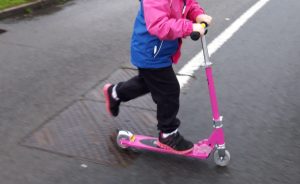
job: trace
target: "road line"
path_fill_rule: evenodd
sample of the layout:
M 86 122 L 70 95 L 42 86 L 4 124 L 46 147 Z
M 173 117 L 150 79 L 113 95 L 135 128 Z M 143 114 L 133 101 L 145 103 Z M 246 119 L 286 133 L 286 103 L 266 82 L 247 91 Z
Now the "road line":
M 265 5 L 271 0 L 260 0 L 255 4 L 243 14 L 225 30 L 211 42 L 208 46 L 209 55 L 211 56 L 212 55 L 232 37 L 243 25 Z M 186 65 L 182 67 L 178 73 L 181 74 L 190 75 L 188 76 L 177 76 L 181 88 L 188 83 L 191 78 L 192 77 L 188 77 L 193 75 L 195 71 L 197 71 L 203 63 L 204 62 L 203 53 L 202 51 L 201 51 L 189 61 Z

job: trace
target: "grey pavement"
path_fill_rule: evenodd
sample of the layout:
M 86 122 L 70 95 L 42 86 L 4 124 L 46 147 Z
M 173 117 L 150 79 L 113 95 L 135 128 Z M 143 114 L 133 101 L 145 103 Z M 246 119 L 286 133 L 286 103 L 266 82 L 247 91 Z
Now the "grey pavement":
M 7 19 L 0 22 L 0 29 L 7 29 L 6 33 L 0 35 L 0 184 L 75 183 L 217 183 L 299 183 L 300 164 L 299 153 L 300 149 L 299 112 L 300 100 L 299 71 L 300 43 L 298 9 L 300 3 L 296 0 L 290 0 L 284 3 L 279 0 L 272 0 L 262 9 L 227 42 L 218 52 L 213 55 L 215 79 L 221 114 L 225 117 L 224 121 L 227 145 L 232 157 L 231 164 L 226 168 L 216 167 L 212 159 L 203 161 L 167 155 L 144 152 L 135 157 L 126 167 L 97 163 L 88 160 L 22 146 L 22 141 L 51 121 L 88 95 L 123 66 L 129 66 L 129 45 L 132 26 L 138 7 L 138 1 L 110 1 L 96 0 L 84 1 L 74 0 L 65 5 L 43 11 L 32 17 Z M 204 72 L 199 71 L 190 85 L 181 96 L 181 109 L 179 115 L 183 123 L 181 129 L 184 134 L 193 141 L 206 137 L 211 132 L 210 111 Z M 241 2 L 236 0 L 220 1 L 203 0 L 202 4 L 214 18 L 214 23 L 209 32 L 208 41 L 212 40 L 257 0 L 246 0 Z M 184 43 L 183 56 L 179 65 L 175 66 L 177 71 L 187 61 L 199 51 L 199 44 L 186 39 Z M 88 168 L 83 168 L 80 164 L 86 164 Z M 87 103 L 100 103 L 95 100 Z M 224 20 L 228 17 L 229 21 Z

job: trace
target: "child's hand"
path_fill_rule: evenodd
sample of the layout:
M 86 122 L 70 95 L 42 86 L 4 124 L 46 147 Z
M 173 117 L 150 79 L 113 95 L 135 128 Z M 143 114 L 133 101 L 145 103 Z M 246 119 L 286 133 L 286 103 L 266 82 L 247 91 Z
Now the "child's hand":
M 212 17 L 208 15 L 204 14 L 200 14 L 202 15 L 197 16 L 196 21 L 198 23 L 203 23 L 204 22 L 208 24 L 209 25 L 210 25 L 212 21 Z
M 201 24 L 197 23 L 194 23 L 193 26 L 193 32 L 198 32 L 203 36 L 205 33 L 205 28 L 203 28 Z

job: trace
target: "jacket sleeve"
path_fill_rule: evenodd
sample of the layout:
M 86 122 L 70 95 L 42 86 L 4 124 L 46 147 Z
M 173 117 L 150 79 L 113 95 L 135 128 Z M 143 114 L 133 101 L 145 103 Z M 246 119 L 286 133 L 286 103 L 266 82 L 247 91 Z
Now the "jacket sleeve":
M 170 5 L 168 0 L 143 0 L 142 3 L 143 3 L 144 15 L 145 20 L 147 29 L 150 34 L 158 37 L 159 39 L 164 40 L 172 40 L 190 35 L 192 31 L 193 27 L 192 26 L 192 21 L 185 19 L 179 19 L 171 18 L 169 17 L 171 9 L 170 10 Z
M 188 13 L 187 16 L 188 19 L 194 22 L 196 22 L 196 18 L 197 16 L 205 13 L 204 9 L 194 0 L 190 0 L 192 1 L 191 4 L 191 8 L 190 8 Z

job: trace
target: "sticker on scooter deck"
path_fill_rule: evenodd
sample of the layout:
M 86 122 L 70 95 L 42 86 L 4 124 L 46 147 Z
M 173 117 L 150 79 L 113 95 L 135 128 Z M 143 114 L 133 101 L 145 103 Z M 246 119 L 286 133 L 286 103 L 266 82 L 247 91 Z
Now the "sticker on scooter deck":
M 157 145 L 157 139 L 155 138 L 151 139 L 144 139 L 140 140 L 140 143 L 145 144 L 143 145 L 150 146 L 156 148 L 163 149 L 161 148 Z

